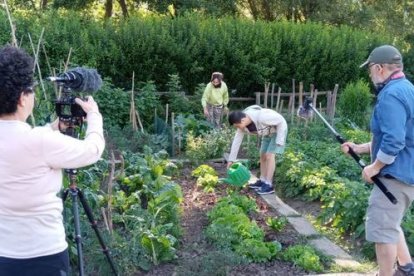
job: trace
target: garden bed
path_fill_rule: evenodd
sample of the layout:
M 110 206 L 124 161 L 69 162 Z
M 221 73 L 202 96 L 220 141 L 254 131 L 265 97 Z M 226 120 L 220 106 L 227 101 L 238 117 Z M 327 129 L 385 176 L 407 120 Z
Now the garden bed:
M 226 195 L 226 191 L 229 186 L 222 184 L 217 187 L 214 193 L 207 193 L 195 185 L 195 178 L 191 177 L 191 168 L 188 167 L 183 170 L 179 178 L 174 180 L 181 185 L 183 191 L 184 199 L 182 203 L 183 211 L 181 222 L 183 230 L 183 235 L 180 246 L 177 253 L 178 259 L 172 263 L 162 264 L 155 267 L 150 271 L 141 275 L 187 275 L 191 274 L 208 275 L 253 275 L 257 274 L 264 275 L 307 275 L 305 271 L 291 263 L 278 260 L 274 260 L 266 263 L 253 263 L 241 265 L 234 265 L 233 260 L 227 255 L 216 248 L 207 241 L 203 233 L 208 224 L 207 213 L 215 204 L 218 198 Z M 302 239 L 294 229 L 289 224 L 280 232 L 276 232 L 268 227 L 265 222 L 265 218 L 271 216 L 275 217 L 280 215 L 276 210 L 269 208 L 265 201 L 259 196 L 246 188 L 240 191 L 241 193 L 255 198 L 260 211 L 252 217 L 265 232 L 265 237 L 266 241 L 272 241 L 277 240 L 285 247 L 299 243 Z M 225 176 L 226 168 L 224 164 L 218 163 L 209 163 L 210 166 L 214 167 L 220 176 Z

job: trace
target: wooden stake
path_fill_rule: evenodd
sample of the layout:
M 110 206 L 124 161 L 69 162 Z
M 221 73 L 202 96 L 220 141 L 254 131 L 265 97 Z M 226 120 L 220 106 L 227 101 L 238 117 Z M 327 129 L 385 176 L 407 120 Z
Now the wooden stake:
M 338 84 L 335 84 L 332 97 L 331 106 L 331 122 L 333 126 L 334 124 L 334 120 L 336 109 L 336 103 L 338 88 L 339 87 Z
M 8 17 L 9 23 L 10 23 L 11 33 L 11 42 L 12 46 L 18 47 L 18 45 L 15 32 L 16 28 L 14 24 L 13 23 L 11 15 L 8 7 L 7 0 L 3 0 L 4 4 Z
M 168 124 L 168 120 L 169 110 L 169 105 L 167 102 L 166 107 L 166 116 L 165 123 Z
M 137 131 L 138 130 L 137 119 L 137 113 L 135 108 L 134 91 L 134 82 L 135 74 L 133 71 L 132 78 L 132 86 L 131 90 L 130 107 L 130 122 L 132 123 L 132 127 L 133 131 Z
M 174 118 L 174 112 L 172 112 L 171 117 L 172 131 L 171 129 L 172 137 L 172 152 L 171 156 L 174 157 L 175 155 L 175 128 L 174 123 L 175 125 Z
M 275 83 L 272 83 L 271 98 L 271 102 L 270 107 L 272 110 L 274 102 L 274 97 Z
M 276 107 L 276 112 L 277 110 L 280 114 L 281 107 L 279 106 L 280 102 L 281 94 L 281 87 L 278 88 L 277 98 Z
M 270 83 L 268 82 L 265 83 L 264 99 L 264 108 L 267 108 L 268 92 L 269 92 Z

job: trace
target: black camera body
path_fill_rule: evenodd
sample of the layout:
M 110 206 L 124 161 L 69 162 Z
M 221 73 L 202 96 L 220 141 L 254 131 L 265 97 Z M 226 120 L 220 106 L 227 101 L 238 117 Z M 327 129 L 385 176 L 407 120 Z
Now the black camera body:
M 77 118 L 82 118 L 86 116 L 86 114 L 82 108 L 75 101 L 76 96 L 70 95 L 65 95 L 55 101 L 55 109 L 57 116 L 61 119 L 65 120 L 69 120 L 74 117 Z
M 81 122 L 86 115 L 83 109 L 75 101 L 75 97 L 71 92 L 87 92 L 91 93 L 96 91 L 102 86 L 102 79 L 95 69 L 89 69 L 81 67 L 78 67 L 63 73 L 56 77 L 48 77 L 47 79 L 54 82 L 63 89 L 62 96 L 55 100 L 55 109 L 57 115 L 61 121 L 71 122 Z

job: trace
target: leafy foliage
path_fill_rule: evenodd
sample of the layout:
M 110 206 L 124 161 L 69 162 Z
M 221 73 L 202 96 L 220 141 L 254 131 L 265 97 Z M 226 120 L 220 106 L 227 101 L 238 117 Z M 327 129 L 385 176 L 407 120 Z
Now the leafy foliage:
M 317 83 L 319 88 L 326 89 L 338 83 L 342 88 L 346 83 L 368 77 L 355 66 L 365 59 L 374 45 L 393 42 L 389 35 L 381 33 L 370 33 L 343 26 L 336 28 L 315 23 L 297 24 L 290 22 L 275 22 L 253 21 L 234 18 L 223 18 L 218 21 L 214 18 L 205 18 L 192 15 L 181 16 L 177 18 L 151 16 L 141 17 L 135 16 L 123 21 L 107 21 L 103 23 L 89 15 L 81 15 L 65 10 L 57 10 L 36 14 L 15 14 L 17 38 L 25 37 L 29 32 L 35 41 L 44 26 L 45 53 L 40 53 L 39 60 L 42 65 L 49 61 L 52 68 L 59 68 L 71 49 L 73 49 L 69 66 L 84 65 L 97 68 L 101 75 L 110 78 L 115 86 L 130 90 L 132 72 L 136 72 L 135 80 L 137 84 L 153 81 L 157 84 L 159 90 L 165 91 L 172 75 L 179 76 L 182 87 L 191 96 L 194 92 L 197 84 L 206 82 L 212 71 L 217 70 L 224 72 L 229 87 L 236 89 L 239 96 L 246 96 L 262 88 L 265 80 L 277 83 L 285 90 L 290 89 L 290 83 L 286 83 L 286 77 L 300 79 L 306 84 Z M 10 26 L 3 23 L 0 27 L 3 34 L 8 34 Z M 2 44 L 10 41 L 9 36 L 0 36 Z M 24 39 L 22 47 L 30 50 L 31 46 Z M 2 21 L 7 22 L 7 14 L 1 13 Z M 42 75 L 49 75 L 53 72 L 42 72 Z M 148 113 L 140 110 L 143 115 Z
M 211 240 L 218 246 L 222 248 L 230 249 L 253 262 L 262 262 L 267 261 L 275 257 L 277 252 L 281 250 L 281 245 L 277 242 L 263 242 L 264 234 L 262 229 L 257 225 L 255 221 L 250 221 L 245 211 L 256 209 L 255 202 L 243 196 L 236 194 L 232 194 L 221 199 L 216 205 L 208 214 L 210 223 L 205 232 L 207 237 Z
M 279 232 L 284 229 L 288 222 L 287 218 L 285 217 L 267 217 L 265 221 L 268 226 L 272 229 L 277 232 Z
M 372 102 L 373 96 L 370 92 L 370 90 L 368 85 L 364 80 L 360 80 L 354 83 L 349 83 L 342 92 L 339 97 L 338 106 L 338 110 L 341 115 L 342 116 L 348 119 L 352 122 L 365 129 L 367 129 L 368 125 L 368 121 L 370 112 L 370 106 Z
M 197 186 L 201 186 L 205 192 L 213 192 L 218 183 L 218 176 L 207 174 L 206 175 L 198 177 L 197 182 L 196 181 Z
M 216 173 L 215 169 L 208 165 L 204 164 L 201 165 L 193 170 L 191 175 L 194 177 L 201 177 L 207 175 L 207 174 L 216 176 L 217 175 L 217 171 Z
M 181 233 L 179 219 L 181 212 L 180 204 L 183 197 L 180 186 L 173 182 L 167 174 L 175 173 L 174 165 L 167 158 L 166 152 L 153 153 L 147 147 L 142 155 L 129 152 L 123 152 L 124 163 L 123 174 L 117 176 L 113 184 L 113 191 L 112 195 L 104 194 L 100 190 L 99 180 L 109 168 L 106 162 L 98 163 L 78 176 L 86 183 L 91 183 L 84 193 L 86 198 L 91 204 L 92 209 L 97 210 L 109 204 L 112 211 L 113 232 L 111 236 L 105 235 L 111 248 L 115 262 L 119 264 L 120 273 L 128 275 L 137 273 L 139 269 L 149 270 L 152 265 L 176 259 L 176 251 Z M 86 250 L 85 254 L 92 265 L 93 272 L 100 271 L 105 274 L 106 266 L 95 266 L 96 262 L 103 262 L 95 252 L 94 246 Z M 85 226 L 85 242 L 90 243 L 93 236 Z M 67 225 L 71 227 L 70 220 Z
M 229 128 L 223 128 L 221 129 L 214 129 L 197 137 L 193 136 L 191 132 L 188 134 L 187 139 L 186 155 L 193 163 L 198 164 L 204 162 L 209 159 L 222 157 L 224 152 L 228 151 L 230 144 L 231 138 L 233 135 L 233 131 Z
M 309 246 L 305 245 L 296 245 L 287 248 L 279 254 L 283 260 L 290 261 L 299 266 L 307 270 L 308 271 L 312 271 L 319 272 L 323 271 L 323 265 L 321 264 L 320 259 L 313 248 Z

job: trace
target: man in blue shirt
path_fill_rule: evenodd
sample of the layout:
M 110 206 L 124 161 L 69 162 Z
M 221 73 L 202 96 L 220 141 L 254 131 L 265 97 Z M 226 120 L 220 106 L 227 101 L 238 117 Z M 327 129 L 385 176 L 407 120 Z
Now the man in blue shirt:
M 363 169 L 362 178 L 369 183 L 373 183 L 372 177 L 377 176 L 387 188 L 398 200 L 398 204 L 392 204 L 380 190 L 377 186 L 374 186 L 369 199 L 369 204 L 366 215 L 366 240 L 375 242 L 376 253 L 380 276 L 393 275 L 394 266 L 397 259 L 397 269 L 405 275 L 414 275 L 414 268 L 404 235 L 400 225 L 403 217 L 414 199 L 414 85 L 406 79 L 403 70 L 403 63 L 401 54 L 394 46 L 384 45 L 374 49 L 366 61 L 360 66 L 368 69 L 369 75 L 376 89 L 377 100 L 372 114 L 370 126 L 372 133 L 372 141 L 364 144 L 355 144 L 351 142 L 346 142 L 341 147 L 346 154 L 351 147 L 356 154 L 370 153 L 372 162 Z

